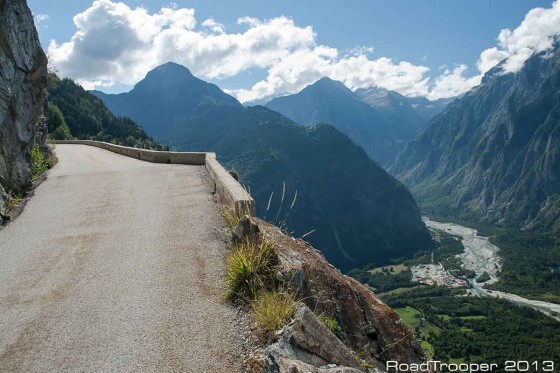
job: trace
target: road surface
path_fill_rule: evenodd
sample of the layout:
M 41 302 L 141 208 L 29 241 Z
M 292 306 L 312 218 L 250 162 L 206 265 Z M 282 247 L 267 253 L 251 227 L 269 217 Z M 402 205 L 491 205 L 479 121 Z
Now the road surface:
M 94 371 L 101 372 L 234 372 L 240 370 L 243 333 L 236 320 L 237 312 L 223 301 L 223 261 L 226 245 L 219 232 L 223 226 L 202 166 L 156 164 L 144 162 L 85 145 L 56 145 L 59 162 L 49 173 L 47 179 L 37 189 L 20 216 L 0 232 L 0 372 Z

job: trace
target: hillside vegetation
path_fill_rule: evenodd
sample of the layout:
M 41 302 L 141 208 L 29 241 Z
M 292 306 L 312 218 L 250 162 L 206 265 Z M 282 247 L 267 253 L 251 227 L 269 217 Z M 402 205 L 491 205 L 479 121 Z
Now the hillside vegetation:
M 560 326 L 559 322 L 539 312 L 526 307 L 517 306 L 508 301 L 494 298 L 475 298 L 462 296 L 463 290 L 451 290 L 439 287 L 432 287 L 425 289 L 418 289 L 393 295 L 388 295 L 382 298 L 388 305 L 394 308 L 422 339 L 421 344 L 429 353 L 433 353 L 432 359 L 450 362 L 490 362 L 499 364 L 500 368 L 493 372 L 505 372 L 504 365 L 505 361 L 518 360 L 543 362 L 552 360 L 560 354 L 560 337 L 556 331 Z
M 48 80 L 47 120 L 49 133 L 52 139 L 63 140 L 75 138 L 103 141 L 128 146 L 149 149 L 164 149 L 164 147 L 155 142 L 138 124 L 129 118 L 115 116 L 105 105 L 101 100 L 85 90 L 70 79 L 60 79 L 53 73 L 49 73 Z

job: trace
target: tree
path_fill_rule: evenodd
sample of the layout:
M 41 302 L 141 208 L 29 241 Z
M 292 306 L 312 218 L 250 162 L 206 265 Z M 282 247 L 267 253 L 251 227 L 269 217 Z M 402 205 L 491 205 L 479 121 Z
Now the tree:
M 47 118 L 48 132 L 50 133 L 50 137 L 59 140 L 67 140 L 72 138 L 69 127 L 67 125 L 64 117 L 62 113 L 58 107 L 52 102 L 48 102 L 47 107 Z

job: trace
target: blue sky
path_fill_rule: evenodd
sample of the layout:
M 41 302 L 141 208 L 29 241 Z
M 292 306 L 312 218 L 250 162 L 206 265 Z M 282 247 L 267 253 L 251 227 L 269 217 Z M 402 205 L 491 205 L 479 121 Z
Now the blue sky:
M 422 95 L 434 98 L 454 95 L 476 84 L 482 71 L 477 65 L 483 51 L 498 46 L 490 54 L 504 57 L 528 46 L 518 45 L 532 25 L 528 24 L 516 37 L 501 43 L 496 41 L 502 29 L 517 30 L 530 10 L 539 7 L 546 8 L 532 22 L 548 22 L 548 33 L 536 37 L 544 38 L 558 32 L 557 27 L 553 25 L 559 6 L 549 1 L 503 0 L 474 0 L 464 1 L 442 0 L 420 1 L 391 0 L 383 1 L 362 0 L 346 1 L 276 1 L 238 0 L 190 1 L 124 0 L 119 7 L 116 0 L 103 0 L 95 4 L 90 0 L 55 1 L 29 0 L 29 5 L 35 15 L 42 43 L 52 56 L 51 60 L 61 75 L 67 75 L 78 80 L 86 86 L 112 92 L 127 90 L 151 68 L 167 59 L 185 64 L 198 76 L 214 83 L 243 99 L 254 99 L 292 93 L 324 74 L 343 81 L 352 88 L 376 85 L 412 96 Z M 169 8 L 165 19 L 175 19 L 164 26 L 154 20 L 163 7 Z M 149 26 L 133 22 L 140 17 L 134 10 L 142 6 Z M 256 50 L 255 43 L 266 43 L 258 46 L 267 55 L 246 56 Z M 151 28 L 155 29 L 137 40 L 130 36 Z M 73 16 L 83 14 L 80 28 L 73 23 Z M 130 61 L 131 56 L 143 60 L 146 55 L 148 60 L 136 63 Z M 183 31 L 170 34 L 169 28 L 180 27 Z M 115 50 L 106 56 L 105 43 Z M 75 35 L 79 28 L 86 30 L 81 37 Z M 253 17 L 240 25 L 239 18 Z M 280 40 L 283 35 L 289 35 L 290 40 Z M 126 30 L 121 29 L 123 22 L 130 27 Z M 113 33 L 103 27 L 121 31 Z M 216 31 L 208 31 L 217 23 Z M 214 21 L 203 26 L 204 20 Z M 52 39 L 57 43 L 49 47 Z

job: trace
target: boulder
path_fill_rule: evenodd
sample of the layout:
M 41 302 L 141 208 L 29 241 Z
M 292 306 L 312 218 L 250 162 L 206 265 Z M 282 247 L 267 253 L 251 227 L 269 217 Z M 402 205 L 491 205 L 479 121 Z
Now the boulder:
M 283 328 L 278 341 L 267 349 L 268 360 L 272 372 L 292 372 L 286 367 L 294 362 L 301 362 L 305 366 L 319 367 L 330 365 L 360 368 L 361 365 L 354 353 L 323 324 L 307 306 L 301 304 L 296 310 L 293 321 Z M 286 366 L 285 362 L 292 362 Z M 306 372 L 309 370 L 301 370 Z

